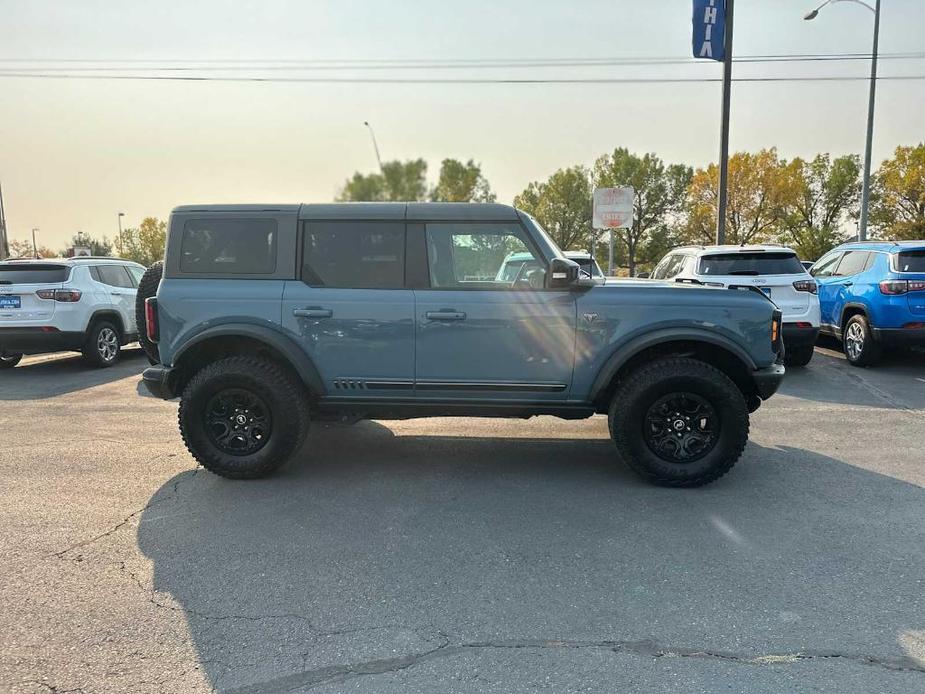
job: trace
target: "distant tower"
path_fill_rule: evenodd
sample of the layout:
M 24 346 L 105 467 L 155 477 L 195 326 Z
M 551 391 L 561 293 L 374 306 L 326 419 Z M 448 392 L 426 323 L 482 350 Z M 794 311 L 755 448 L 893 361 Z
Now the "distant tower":
M 2 186 L 0 186 L 0 260 L 4 260 L 10 256 L 5 216 L 3 203 Z

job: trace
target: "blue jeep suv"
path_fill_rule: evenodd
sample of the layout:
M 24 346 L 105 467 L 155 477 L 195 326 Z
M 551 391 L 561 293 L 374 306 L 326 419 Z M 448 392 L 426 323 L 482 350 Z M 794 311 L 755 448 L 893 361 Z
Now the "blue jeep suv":
M 894 346 L 925 345 L 925 241 L 885 242 L 875 241 L 843 244 L 821 257 L 809 270 L 817 282 L 821 313 L 821 332 L 832 335 L 841 340 L 847 360 L 855 366 L 870 366 L 878 361 L 884 349 Z
M 492 204 L 418 203 L 352 203 L 342 204 L 177 207 L 171 214 L 163 272 L 155 297 L 145 299 L 146 340 L 155 341 L 158 364 L 143 372 L 149 391 L 165 399 L 180 396 L 179 427 L 189 451 L 206 469 L 229 478 L 253 478 L 271 473 L 299 450 L 310 422 L 443 416 L 527 417 L 542 414 L 574 419 L 606 414 L 619 456 L 641 476 L 663 485 L 685 487 L 706 484 L 730 470 L 748 441 L 749 414 L 774 393 L 784 374 L 780 311 L 761 292 L 642 281 L 606 284 L 582 274 L 532 218 L 511 206 Z

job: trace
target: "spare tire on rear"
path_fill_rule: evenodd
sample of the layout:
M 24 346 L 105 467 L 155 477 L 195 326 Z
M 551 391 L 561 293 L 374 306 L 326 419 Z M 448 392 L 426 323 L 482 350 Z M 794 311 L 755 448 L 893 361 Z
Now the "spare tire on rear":
M 139 342 L 146 354 L 151 364 L 159 364 L 159 356 L 157 345 L 151 342 L 147 336 L 145 317 L 145 300 L 156 295 L 163 273 L 163 261 L 157 261 L 146 270 L 141 279 L 137 289 L 135 309 L 136 325 Z

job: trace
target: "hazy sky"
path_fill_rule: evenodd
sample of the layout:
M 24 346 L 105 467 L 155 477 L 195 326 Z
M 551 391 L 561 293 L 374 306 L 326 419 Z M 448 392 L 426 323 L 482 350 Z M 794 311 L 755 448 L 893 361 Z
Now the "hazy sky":
M 476 158 L 503 202 L 508 202 L 531 180 L 543 179 L 558 168 L 585 163 L 618 146 L 657 153 L 667 160 L 702 165 L 717 157 L 720 86 L 716 84 L 478 85 L 249 83 L 70 80 L 0 77 L 0 171 L 11 238 L 24 238 L 37 226 L 41 244 L 59 246 L 78 229 L 97 235 L 116 233 L 116 211 L 125 211 L 128 226 L 149 215 L 164 217 L 177 204 L 219 202 L 306 202 L 331 200 L 353 170 L 374 171 L 375 158 L 363 120 L 373 122 L 384 159 L 426 157 L 433 177 L 443 157 Z M 11 61 L 62 59 L 181 61 L 221 60 L 630 58 L 690 56 L 691 0 L 609 0 L 605 1 L 471 0 L 465 2 L 341 0 L 232 2 L 206 1 L 0 0 L 0 73 L 43 66 Z M 863 151 L 868 84 L 863 82 L 737 83 L 733 88 L 731 148 L 748 150 L 776 145 L 784 157 Z M 735 55 L 869 52 L 873 15 L 852 2 L 827 6 L 813 23 L 800 19 L 818 0 L 737 0 Z M 879 83 L 875 159 L 878 163 L 897 145 L 925 141 L 925 81 Z M 408 77 L 620 77 L 721 76 L 721 65 L 704 61 L 694 66 L 459 70 L 399 73 Z M 882 0 L 881 52 L 925 51 L 925 1 Z M 736 76 L 866 75 L 868 62 L 739 64 Z M 880 75 L 925 74 L 925 60 L 883 60 Z M 358 76 L 359 72 L 330 71 L 311 75 Z M 294 75 L 288 72 L 259 70 L 260 74 Z M 210 74 L 231 76 L 243 73 L 226 70 Z

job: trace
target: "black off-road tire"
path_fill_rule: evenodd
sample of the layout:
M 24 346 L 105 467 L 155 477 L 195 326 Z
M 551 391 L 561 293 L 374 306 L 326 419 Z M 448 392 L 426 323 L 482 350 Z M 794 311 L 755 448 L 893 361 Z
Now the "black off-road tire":
M 842 335 L 842 346 L 847 360 L 852 366 L 863 367 L 876 365 L 882 357 L 882 346 L 876 342 L 867 319 L 863 314 L 855 314 L 848 319 Z M 855 350 L 855 344 L 860 344 L 859 349 Z M 860 339 L 860 343 L 855 343 L 855 339 Z
M 152 365 L 159 363 L 159 356 L 157 345 L 151 342 L 147 337 L 145 313 L 145 300 L 156 295 L 163 273 L 163 261 L 157 261 L 146 270 L 139 282 L 136 295 L 135 312 L 136 328 L 139 342 Z
M 802 346 L 791 347 L 786 349 L 785 358 L 785 365 L 795 367 L 803 367 L 809 364 L 814 354 L 814 345 L 800 345 Z
M 82 353 L 85 361 L 90 365 L 100 368 L 109 368 L 119 361 L 122 343 L 122 334 L 118 326 L 107 320 L 99 320 L 90 326 Z
M 749 430 L 749 415 L 745 399 L 736 384 L 719 369 L 696 359 L 679 357 L 658 359 L 640 367 L 621 382 L 614 393 L 609 410 L 609 424 L 611 436 L 621 457 L 632 470 L 645 479 L 660 486 L 679 487 L 698 487 L 714 481 L 729 471 L 740 457 L 747 442 Z M 648 441 L 647 418 L 660 401 L 674 393 L 701 399 L 712 408 L 716 422 L 714 443 L 702 455 L 687 462 L 676 462 L 656 453 Z
M 0 370 L 5 369 L 12 369 L 20 362 L 23 356 L 22 354 L 0 354 Z
M 303 384 L 274 361 L 254 356 L 233 356 L 214 362 L 195 374 L 182 393 L 178 416 L 180 432 L 187 449 L 204 468 L 220 476 L 233 479 L 253 479 L 267 476 L 286 463 L 301 446 L 309 427 L 307 399 Z M 208 418 L 215 413 L 209 406 L 228 392 L 251 394 L 257 398 L 261 408 L 270 414 L 265 434 L 266 440 L 254 452 L 244 453 L 229 452 L 216 442 L 215 421 Z

